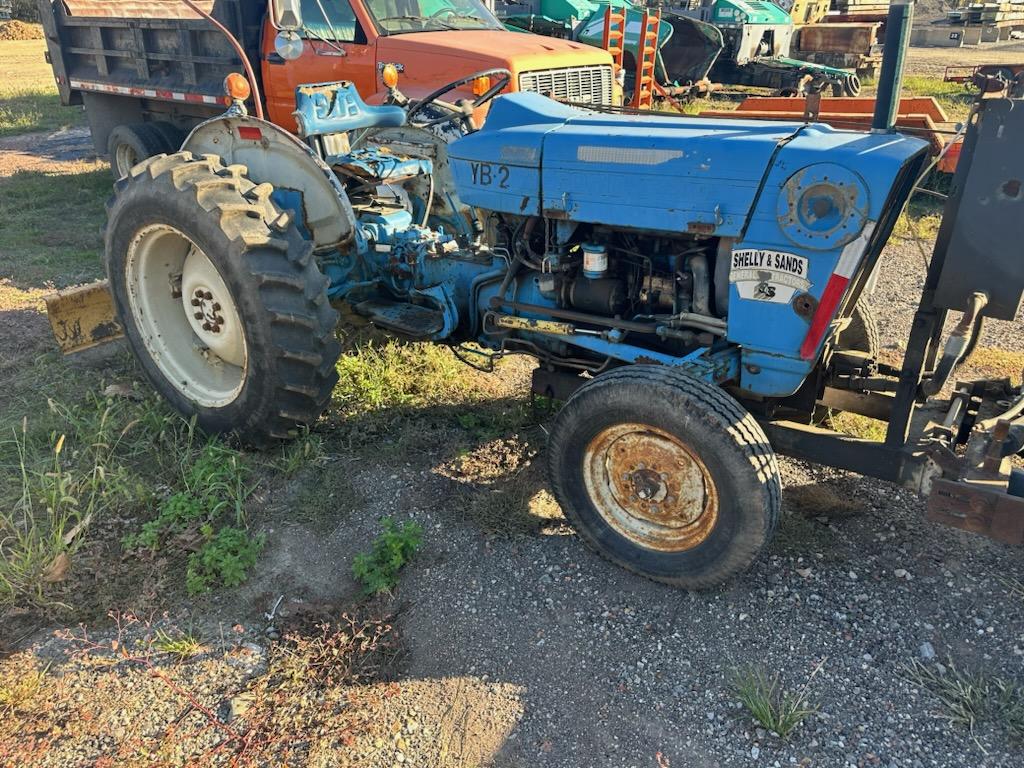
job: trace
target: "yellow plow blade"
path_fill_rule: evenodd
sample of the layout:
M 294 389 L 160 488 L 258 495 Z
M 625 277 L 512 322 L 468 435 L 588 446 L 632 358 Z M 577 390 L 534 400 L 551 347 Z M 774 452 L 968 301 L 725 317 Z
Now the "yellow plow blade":
M 113 302 L 107 280 L 64 290 L 44 297 L 52 330 L 62 352 L 66 354 L 90 348 L 123 336 L 123 330 L 116 318 Z

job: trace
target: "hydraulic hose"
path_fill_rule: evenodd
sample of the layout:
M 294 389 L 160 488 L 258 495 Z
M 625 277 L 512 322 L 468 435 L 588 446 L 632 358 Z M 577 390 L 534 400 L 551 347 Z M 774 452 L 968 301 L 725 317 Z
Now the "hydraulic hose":
M 252 93 L 255 115 L 258 119 L 264 119 L 262 100 L 255 74 L 250 62 L 241 44 L 227 28 L 208 13 L 199 8 L 192 0 L 183 0 L 184 4 L 223 33 L 239 57 L 246 74 Z
M 944 349 L 942 357 L 932 377 L 922 383 L 922 391 L 929 396 L 937 394 L 946 384 L 955 369 L 972 346 L 972 339 L 976 340 L 976 327 L 981 320 L 981 314 L 988 302 L 987 294 L 975 291 L 969 300 L 968 305 L 960 321 L 951 333 Z
M 710 285 L 708 259 L 703 253 L 689 257 L 689 265 L 693 278 L 693 308 L 696 315 L 711 316 L 710 304 Z

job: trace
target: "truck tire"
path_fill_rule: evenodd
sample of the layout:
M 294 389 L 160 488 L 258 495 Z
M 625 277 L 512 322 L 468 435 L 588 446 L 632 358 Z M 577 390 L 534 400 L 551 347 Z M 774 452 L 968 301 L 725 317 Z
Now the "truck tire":
M 146 158 L 160 154 L 173 152 L 179 148 L 172 145 L 164 133 L 151 124 L 145 123 L 117 126 L 112 130 L 108 139 L 108 155 L 112 172 L 116 180 L 127 175 L 132 167 Z
M 184 417 L 195 417 L 201 429 L 213 433 L 232 433 L 248 444 L 260 445 L 297 435 L 300 429 L 313 424 L 325 408 L 338 378 L 335 365 L 341 349 L 333 333 L 339 314 L 327 303 L 327 281 L 312 256 L 312 244 L 303 239 L 289 213 L 281 213 L 270 200 L 271 186 L 250 181 L 243 165 L 224 166 L 219 158 L 182 152 L 146 159 L 118 181 L 109 204 L 105 244 L 107 270 L 116 310 L 130 345 L 155 389 Z
M 148 124 L 161 134 L 166 143 L 168 149 L 164 150 L 168 154 L 176 152 L 180 149 L 185 137 L 185 132 L 167 121 L 156 121 Z
M 589 546 L 610 561 L 653 580 L 688 589 L 699 589 L 719 584 L 750 566 L 775 531 L 780 510 L 781 486 L 775 454 L 760 426 L 735 400 L 718 387 L 676 369 L 634 364 L 597 377 L 575 392 L 555 418 L 547 451 L 550 486 L 566 517 Z
M 858 96 L 861 90 L 861 82 L 859 77 L 855 74 L 851 73 L 843 82 L 843 90 L 846 96 L 853 97 Z

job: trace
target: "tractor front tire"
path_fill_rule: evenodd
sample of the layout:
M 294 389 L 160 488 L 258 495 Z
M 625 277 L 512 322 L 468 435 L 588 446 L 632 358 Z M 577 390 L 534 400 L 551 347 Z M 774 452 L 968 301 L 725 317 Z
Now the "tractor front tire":
M 772 536 L 780 513 L 781 485 L 774 451 L 756 420 L 722 389 L 681 371 L 665 367 L 633 365 L 600 376 L 579 389 L 567 402 L 554 421 L 548 451 L 549 484 L 565 515 L 586 543 L 609 561 L 653 580 L 688 589 L 701 589 L 722 583 L 750 566 Z
M 190 152 L 157 156 L 136 165 L 117 184 L 109 204 L 105 246 L 107 271 L 116 309 L 128 341 L 152 385 L 185 417 L 195 417 L 201 429 L 213 433 L 232 433 L 248 444 L 259 445 L 291 437 L 314 422 L 325 408 L 338 377 L 335 366 L 341 348 L 333 333 L 339 316 L 327 301 L 327 281 L 312 256 L 312 244 L 304 240 L 288 213 L 280 211 L 270 199 L 271 185 L 249 181 L 244 165 L 225 166 L 216 156 L 194 157 Z

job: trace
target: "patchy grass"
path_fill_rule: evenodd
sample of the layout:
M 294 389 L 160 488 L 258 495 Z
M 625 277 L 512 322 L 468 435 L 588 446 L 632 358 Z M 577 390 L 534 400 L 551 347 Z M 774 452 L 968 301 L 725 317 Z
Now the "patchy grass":
M 246 529 L 244 502 L 254 488 L 247 482 L 251 471 L 240 452 L 215 438 L 200 443 L 198 450 L 189 450 L 196 436 L 190 429 L 184 451 L 179 488 L 160 503 L 158 517 L 143 524 L 140 533 L 125 536 L 125 547 L 149 549 L 154 552 L 172 542 L 181 542 L 196 550 L 188 556 L 185 582 L 189 594 L 199 594 L 217 586 L 235 587 L 242 583 L 255 563 L 264 543 L 263 535 L 251 536 Z
M 63 287 L 93 280 L 103 276 L 102 253 L 102 227 L 105 220 L 104 202 L 111 192 L 110 174 L 102 169 L 64 175 L 24 171 L 0 179 L 0 277 L 10 278 L 15 286 L 22 288 Z
M 489 534 L 508 535 L 533 532 L 550 525 L 564 522 L 559 506 L 545 486 L 546 481 L 541 470 L 534 462 L 512 474 L 489 484 L 471 486 L 461 497 L 458 504 L 459 512 Z
M 1006 377 L 1015 383 L 1019 383 L 1024 369 L 1024 352 L 1011 351 L 995 348 L 978 346 L 956 374 L 960 378 L 971 377 L 986 378 L 997 378 Z
M 518 399 L 514 405 L 501 397 L 515 391 L 521 398 L 527 369 L 522 360 L 503 361 L 499 366 L 500 375 L 476 371 L 458 360 L 443 346 L 373 338 L 354 342 L 338 362 L 339 382 L 333 393 L 333 404 L 327 419 L 330 444 L 343 450 L 360 452 L 371 451 L 378 457 L 399 455 L 407 461 L 436 447 L 436 440 L 444 440 L 458 432 L 476 434 L 494 434 L 519 424 L 527 411 Z M 432 435 L 429 445 L 423 438 Z
M 235 449 L 203 436 L 154 395 L 133 398 L 90 395 L 71 405 L 53 401 L 32 419 L 23 418 L 0 444 L 0 608 L 14 604 L 63 605 L 52 596 L 56 593 L 74 594 L 63 582 L 73 583 L 80 552 L 96 525 L 109 533 L 110 517 L 120 518 L 119 532 L 156 512 L 156 517 L 124 538 L 135 549 L 170 554 L 192 549 L 186 573 L 180 576 L 194 592 L 219 584 L 237 585 L 254 561 L 258 541 L 245 534 L 244 500 L 251 490 L 245 458 Z M 83 570 L 106 569 L 102 562 L 85 562 Z
M 778 528 L 769 546 L 772 552 L 792 557 L 806 557 L 812 554 L 819 554 L 831 561 L 844 561 L 848 558 L 846 551 L 836 546 L 834 533 L 826 523 L 817 520 L 799 511 L 786 511 L 780 517 Z M 823 511 L 816 515 L 825 515 Z
M 0 41 L 0 124 L 0 137 L 39 131 L 53 131 L 61 128 L 85 124 L 85 114 L 81 107 L 65 107 L 60 102 L 50 65 L 44 60 L 45 44 L 43 40 L 25 41 Z
M 45 432 L 47 419 L 41 419 L 41 428 L 23 417 L 20 427 L 0 442 L 0 465 L 6 469 L 6 481 L 0 485 L 0 605 L 23 598 L 35 603 L 45 603 L 47 586 L 64 580 L 87 530 L 97 518 L 114 508 L 129 509 L 148 499 L 148 492 L 139 486 L 131 463 L 151 447 L 153 435 L 144 433 L 143 419 L 134 417 L 138 409 L 100 400 L 82 407 L 69 407 L 50 400 L 49 415 L 60 428 Z
M 326 461 L 315 463 L 304 472 L 296 475 L 294 494 L 287 502 L 288 519 L 309 526 L 318 531 L 331 531 L 367 500 L 352 481 L 349 467 Z
M 818 709 L 807 702 L 806 684 L 797 694 L 783 690 L 778 673 L 770 676 L 762 666 L 753 666 L 738 671 L 734 674 L 733 683 L 734 693 L 753 718 L 767 730 L 786 740 L 806 717 L 815 713 Z
M 204 652 L 205 648 L 197 636 L 190 632 L 171 634 L 164 630 L 158 629 L 155 634 L 153 645 L 154 650 L 182 661 L 192 658 Z
M 936 99 L 951 121 L 962 121 L 966 119 L 975 98 L 972 92 L 964 88 L 963 84 L 946 82 L 941 79 L 918 75 L 904 75 L 903 82 L 903 90 L 905 95 L 921 97 L 932 97 Z
M 950 660 L 945 667 L 945 672 L 940 672 L 936 666 L 927 666 L 916 660 L 904 670 L 909 681 L 933 694 L 942 705 L 945 718 L 955 725 L 965 728 L 974 736 L 977 726 L 984 723 L 998 727 L 1017 739 L 1024 739 L 1024 687 L 996 676 L 966 672 L 957 668 Z
M 399 527 L 388 517 L 382 521 L 384 531 L 375 539 L 370 552 L 358 554 L 353 561 L 352 572 L 356 579 L 363 584 L 365 595 L 371 595 L 390 592 L 398 585 L 398 574 L 401 569 L 414 555 L 422 543 L 422 527 L 414 521 L 407 521 Z
M 934 97 L 950 121 L 963 121 L 968 115 L 975 96 L 961 84 L 944 82 L 941 77 L 930 77 L 926 75 L 904 74 L 902 84 L 902 97 Z M 863 80 L 861 96 L 874 97 L 877 92 L 877 80 L 868 78 Z
M 408 344 L 393 340 L 381 342 L 372 341 L 359 345 L 350 353 L 343 355 L 338 362 L 339 382 L 333 393 L 334 403 L 346 414 L 459 399 L 467 395 L 471 388 L 466 366 L 453 357 L 446 348 L 431 344 Z
M 861 415 L 847 412 L 836 412 L 831 417 L 832 427 L 837 431 L 858 438 L 875 442 L 884 442 L 888 423 Z
M 1000 580 L 1007 590 L 1010 596 L 1024 602 L 1024 581 L 1014 577 L 1000 577 Z
M 47 669 L 34 662 L 16 669 L 4 670 L 6 674 L 0 675 L 0 716 L 4 719 L 15 716 L 18 712 L 30 708 L 37 696 L 44 691 L 47 677 Z

